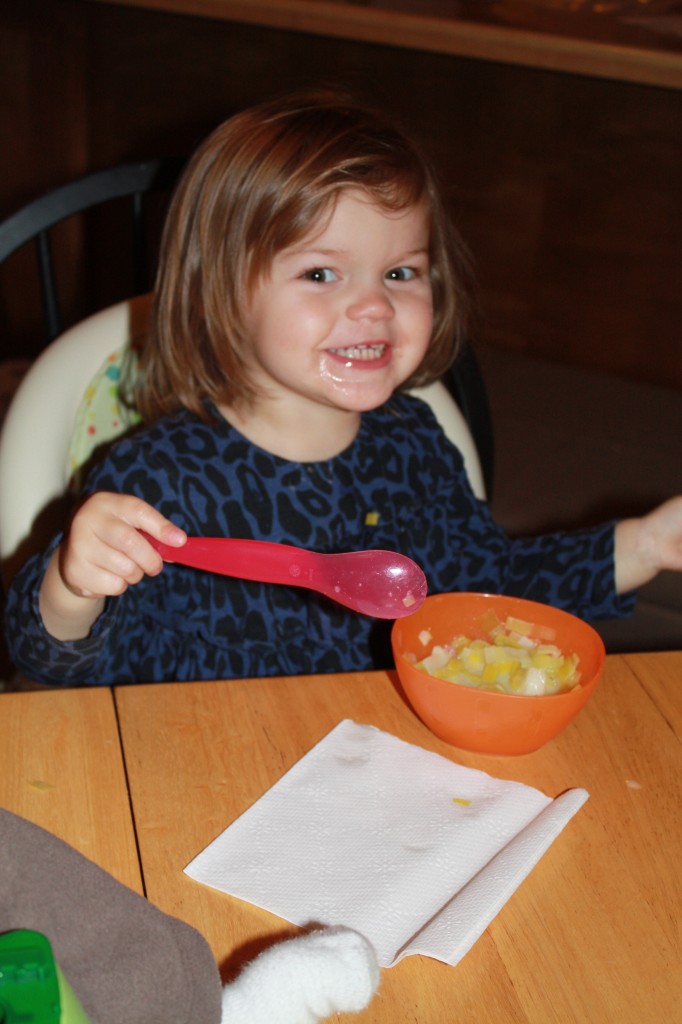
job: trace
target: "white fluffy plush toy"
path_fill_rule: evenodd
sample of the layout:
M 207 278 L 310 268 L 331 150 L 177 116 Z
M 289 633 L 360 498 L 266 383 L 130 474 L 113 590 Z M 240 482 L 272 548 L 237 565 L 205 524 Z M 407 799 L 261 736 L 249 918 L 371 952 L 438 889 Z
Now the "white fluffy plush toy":
M 351 929 L 335 927 L 315 931 L 284 941 L 267 949 L 247 965 L 233 982 L 224 987 L 222 1001 L 222 1024 L 314 1024 L 337 1012 L 358 1012 L 369 1004 L 378 986 L 379 970 L 374 950 L 364 937 Z

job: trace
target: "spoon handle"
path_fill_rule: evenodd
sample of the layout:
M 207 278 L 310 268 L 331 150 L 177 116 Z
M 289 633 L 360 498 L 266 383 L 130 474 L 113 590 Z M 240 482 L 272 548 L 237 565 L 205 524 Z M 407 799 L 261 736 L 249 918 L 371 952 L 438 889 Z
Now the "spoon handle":
M 182 547 L 178 548 L 163 543 L 143 533 L 148 542 L 155 548 L 166 562 L 174 562 L 202 570 L 254 581 L 303 586 L 310 586 L 314 562 L 319 556 L 296 547 L 273 542 L 244 539 L 190 537 Z

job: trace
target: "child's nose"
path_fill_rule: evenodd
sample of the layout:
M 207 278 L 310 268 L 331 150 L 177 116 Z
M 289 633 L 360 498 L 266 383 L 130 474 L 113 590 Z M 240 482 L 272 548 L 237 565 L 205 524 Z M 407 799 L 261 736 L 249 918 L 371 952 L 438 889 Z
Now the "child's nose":
M 385 320 L 392 319 L 395 313 L 390 297 L 385 290 L 379 287 L 365 289 L 355 295 L 348 305 L 347 314 L 350 319 L 358 320 L 362 319 L 375 320 Z

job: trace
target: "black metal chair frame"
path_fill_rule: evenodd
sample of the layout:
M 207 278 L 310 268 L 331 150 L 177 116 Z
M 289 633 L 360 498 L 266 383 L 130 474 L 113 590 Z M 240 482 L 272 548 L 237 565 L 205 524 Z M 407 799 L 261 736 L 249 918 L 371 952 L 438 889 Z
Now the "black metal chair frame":
M 185 161 L 177 157 L 125 164 L 88 174 L 53 190 L 29 203 L 0 224 L 0 263 L 25 244 L 35 240 L 46 329 L 46 342 L 53 340 L 63 329 L 58 300 L 49 231 L 59 222 L 112 200 L 130 197 L 133 235 L 133 293 L 138 294 L 148 289 L 147 266 L 147 250 L 143 216 L 144 198 L 148 192 L 171 191 Z

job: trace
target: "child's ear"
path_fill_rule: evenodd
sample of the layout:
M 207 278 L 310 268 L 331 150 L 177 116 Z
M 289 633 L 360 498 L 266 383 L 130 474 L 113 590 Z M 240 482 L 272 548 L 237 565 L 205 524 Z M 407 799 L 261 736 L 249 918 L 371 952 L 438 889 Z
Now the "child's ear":
M 338 927 L 313 932 L 273 945 L 247 965 L 236 980 L 223 989 L 222 1024 L 309 1024 L 314 1024 L 337 1012 L 358 1012 L 369 1004 L 379 984 L 379 968 L 374 950 L 367 940 L 357 932 L 346 928 Z

